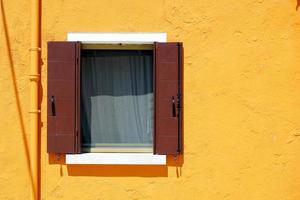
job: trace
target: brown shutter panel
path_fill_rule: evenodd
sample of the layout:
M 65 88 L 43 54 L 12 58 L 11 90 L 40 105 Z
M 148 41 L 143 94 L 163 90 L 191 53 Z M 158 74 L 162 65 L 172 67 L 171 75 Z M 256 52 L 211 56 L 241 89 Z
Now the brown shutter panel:
M 80 103 L 80 43 L 76 42 L 48 42 L 48 95 L 47 102 L 48 106 L 47 123 L 47 151 L 50 153 L 78 153 L 80 150 L 80 118 L 79 120 Z
M 183 52 L 182 43 L 155 43 L 154 52 L 155 78 L 155 126 L 154 149 L 155 154 L 161 154 L 166 155 L 170 154 L 175 155 L 182 153 L 183 141 L 183 125 L 182 121 L 183 121 L 183 84 Z

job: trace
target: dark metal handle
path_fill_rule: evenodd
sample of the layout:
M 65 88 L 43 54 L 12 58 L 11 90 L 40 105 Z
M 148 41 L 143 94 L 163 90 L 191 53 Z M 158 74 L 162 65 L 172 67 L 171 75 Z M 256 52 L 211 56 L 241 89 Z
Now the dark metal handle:
M 172 116 L 175 117 L 176 117 L 176 112 L 175 99 L 173 95 L 172 98 Z
M 52 116 L 56 116 L 55 105 L 55 98 L 52 94 L 51 100 L 51 104 Z

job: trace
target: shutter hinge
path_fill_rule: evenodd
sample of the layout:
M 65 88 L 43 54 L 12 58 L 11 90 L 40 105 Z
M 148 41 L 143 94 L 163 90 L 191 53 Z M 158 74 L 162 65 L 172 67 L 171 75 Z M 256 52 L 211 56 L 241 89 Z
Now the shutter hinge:
M 181 103 L 181 99 L 182 97 L 181 92 L 178 92 L 177 95 L 177 105 L 178 115 L 177 113 L 178 121 L 178 139 L 177 154 L 180 154 L 182 151 L 182 137 L 181 133 L 182 135 L 181 128 L 182 128 L 181 125 L 181 116 L 182 112 L 181 109 L 182 107 Z M 178 159 L 176 158 L 178 157 L 174 157 L 174 160 Z
M 75 150 L 77 154 L 79 151 L 79 146 L 78 142 L 79 144 L 78 135 L 78 130 L 76 130 L 76 134 L 75 138 L 76 136 L 75 141 Z
M 178 112 L 177 117 L 179 117 L 181 106 L 181 94 L 179 91 L 177 94 L 177 108 Z

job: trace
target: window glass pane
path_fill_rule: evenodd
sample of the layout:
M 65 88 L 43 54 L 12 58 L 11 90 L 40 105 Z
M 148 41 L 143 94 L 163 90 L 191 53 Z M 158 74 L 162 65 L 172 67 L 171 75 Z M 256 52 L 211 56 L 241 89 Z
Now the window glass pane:
M 137 146 L 152 146 L 153 136 L 153 76 L 152 51 L 146 50 L 82 50 L 81 91 L 81 130 L 83 147 L 124 146 L 124 147 Z

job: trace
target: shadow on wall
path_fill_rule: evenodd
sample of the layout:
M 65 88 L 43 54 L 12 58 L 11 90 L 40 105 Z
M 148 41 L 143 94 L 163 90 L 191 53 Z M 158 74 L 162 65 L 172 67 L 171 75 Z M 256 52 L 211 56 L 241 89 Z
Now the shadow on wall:
M 300 5 L 300 0 L 297 0 L 296 9 L 297 11 Z
M 168 175 L 168 170 L 167 166 L 161 166 L 141 165 L 67 165 L 68 173 L 71 176 L 93 176 L 120 177 L 125 177 L 129 176 L 134 177 L 167 177 Z
M 31 173 L 30 162 L 30 157 L 28 141 L 27 142 L 25 126 L 23 116 L 23 112 L 21 107 L 21 103 L 18 88 L 17 78 L 16 76 L 15 67 L 13 61 L 11 46 L 9 38 L 9 34 L 7 25 L 7 21 L 4 7 L 3 0 L 0 0 L 0 9 L 2 20 L 3 29 L 5 41 L 5 44 L 2 46 L 7 49 L 8 55 L 8 60 L 9 68 L 11 76 L 14 93 L 16 104 L 16 112 L 18 115 L 18 119 L 21 129 L 20 131 L 23 142 L 24 149 L 26 161 L 27 170 L 29 175 L 29 179 L 31 183 L 31 187 L 34 188 L 33 179 L 33 174 Z M 38 165 L 40 166 L 40 151 L 41 143 L 40 138 L 38 138 Z M 40 89 L 39 91 L 40 91 L 39 97 L 40 97 L 38 104 L 39 108 L 38 108 L 40 111 L 40 107 L 42 99 L 42 90 L 41 85 L 39 85 Z M 34 199 L 39 199 L 40 197 L 40 181 L 38 183 L 36 190 L 38 190 L 38 196 L 35 196 Z M 39 166 L 38 169 L 38 181 L 39 179 L 40 180 L 41 175 L 40 168 Z M 39 126 L 40 128 L 41 124 L 40 114 L 38 118 Z M 40 45 L 40 40 L 41 42 L 40 34 L 38 39 L 39 43 L 39 47 Z M 39 24 L 39 27 L 41 27 L 41 24 Z M 40 70 L 39 73 L 40 75 Z
M 7 49 L 8 54 L 9 68 L 11 76 L 12 84 L 14 92 L 14 95 L 16 103 L 16 112 L 18 115 L 18 119 L 21 129 L 20 131 L 23 142 L 24 148 L 25 156 L 27 163 L 26 162 L 27 169 L 31 183 L 32 185 L 33 181 L 33 177 L 30 168 L 29 158 L 30 160 L 28 141 L 27 141 L 25 128 L 23 116 L 23 112 L 21 107 L 20 98 L 18 90 L 17 80 L 12 55 L 11 47 L 7 25 L 6 15 L 5 14 L 4 5 L 2 0 L 0 0 L 0 10 L 2 19 L 3 33 L 4 31 L 5 44 L 2 46 Z
M 181 169 L 183 162 L 183 155 L 176 157 L 176 161 L 173 156 L 168 156 L 167 161 L 167 165 L 67 165 L 68 176 L 89 176 L 110 177 L 168 177 L 168 167 L 176 167 L 176 176 L 180 178 L 182 174 Z M 63 175 L 62 165 L 65 165 L 65 155 L 49 154 L 49 164 L 57 164 L 61 165 L 59 172 L 61 177 Z

